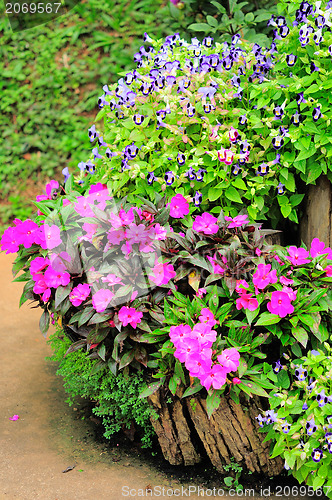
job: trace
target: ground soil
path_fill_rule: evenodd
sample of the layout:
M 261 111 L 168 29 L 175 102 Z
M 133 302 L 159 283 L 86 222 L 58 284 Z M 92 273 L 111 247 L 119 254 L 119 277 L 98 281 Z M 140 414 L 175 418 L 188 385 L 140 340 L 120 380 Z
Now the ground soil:
M 202 469 L 189 468 L 185 470 L 171 467 L 160 458 L 148 458 L 137 446 L 123 447 L 121 441 L 108 444 L 97 438 L 97 423 L 87 417 L 87 413 L 81 405 L 68 407 L 61 380 L 55 375 L 56 367 L 44 358 L 52 353 L 38 328 L 40 309 L 30 309 L 26 304 L 19 310 L 18 305 L 23 283 L 11 283 L 11 264 L 15 257 L 0 252 L 0 303 L 1 307 L 0 328 L 1 335 L 0 368 L 0 500 L 119 500 L 123 498 L 189 498 L 193 500 L 209 496 L 212 488 L 224 488 L 224 496 L 228 496 L 222 478 L 211 471 L 211 466 L 206 462 L 203 466 L 205 477 L 197 475 Z M 281 489 L 279 497 L 273 494 L 278 483 L 265 478 L 263 483 L 256 482 L 256 497 L 261 498 L 294 498 Z M 199 496 L 193 490 L 188 490 L 189 486 L 196 489 L 201 488 Z M 8 420 L 14 415 L 19 415 L 19 421 Z M 280 485 L 285 485 L 284 480 L 280 480 Z M 309 498 L 301 494 L 300 499 Z

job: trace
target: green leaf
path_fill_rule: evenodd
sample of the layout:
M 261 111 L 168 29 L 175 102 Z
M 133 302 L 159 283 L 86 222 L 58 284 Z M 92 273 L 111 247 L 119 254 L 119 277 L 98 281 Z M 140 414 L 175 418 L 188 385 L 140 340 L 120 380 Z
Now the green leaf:
M 255 326 L 273 325 L 274 324 L 279 323 L 279 322 L 281 319 L 278 315 L 272 314 L 268 312 L 264 312 L 266 313 L 263 313 L 255 324 Z
M 56 289 L 55 298 L 55 308 L 59 308 L 58 307 L 66 297 L 70 294 L 71 288 L 70 284 L 69 283 L 66 287 L 60 286 Z
M 127 366 L 133 361 L 135 353 L 134 349 L 130 349 L 132 350 L 127 351 L 122 357 L 120 361 L 119 367 L 119 371 L 120 370 L 126 366 Z
M 307 331 L 303 328 L 299 326 L 295 326 L 297 327 L 292 327 L 292 333 L 295 338 L 305 347 L 306 347 L 308 340 L 308 335 Z
M 207 15 L 206 19 L 209 25 L 215 28 L 218 26 L 218 21 L 213 17 L 209 15 Z
M 155 392 L 163 385 L 165 381 L 165 377 L 161 377 L 159 381 L 152 383 L 151 383 L 142 391 L 141 392 L 138 397 L 141 399 L 145 398 L 151 395 Z
M 215 392 L 217 391 L 213 391 L 213 392 L 208 394 L 206 401 L 207 411 L 208 417 L 210 418 L 213 412 L 219 407 L 220 401 L 220 396 Z
M 46 310 L 44 310 L 40 319 L 39 323 L 39 327 L 42 334 L 46 337 L 46 334 L 49 328 L 50 320 L 50 315 L 48 311 Z
M 200 391 L 203 387 L 200 383 L 196 383 L 196 384 L 192 386 L 187 388 L 184 393 L 183 392 L 182 398 L 184 398 L 188 396 L 190 396 Z
M 208 24 L 204 23 L 194 23 L 188 26 L 189 31 L 190 30 L 195 31 L 201 31 L 207 33 L 211 31 L 211 28 Z
M 241 197 L 236 189 L 232 186 L 231 186 L 225 190 L 225 197 L 231 201 L 236 202 L 242 204 L 242 200 Z

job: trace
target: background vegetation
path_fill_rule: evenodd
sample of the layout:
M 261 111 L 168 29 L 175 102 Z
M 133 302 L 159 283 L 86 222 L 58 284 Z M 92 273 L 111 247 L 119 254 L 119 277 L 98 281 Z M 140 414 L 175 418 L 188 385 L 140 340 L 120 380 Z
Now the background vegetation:
M 97 100 L 102 91 L 102 86 L 116 81 L 118 72 L 131 69 L 133 56 L 142 43 L 142 38 L 145 31 L 155 38 L 160 38 L 177 31 L 188 40 L 193 36 L 201 37 L 208 33 L 216 38 L 237 32 L 246 33 L 248 39 L 265 30 L 266 20 L 269 16 L 263 7 L 273 11 L 272 3 L 255 0 L 249 3 L 224 0 L 220 3 L 185 0 L 179 9 L 167 0 L 133 0 L 124 2 L 115 0 L 82 0 L 70 13 L 42 26 L 14 34 L 5 15 L 0 17 L 0 134 L 2 138 L 0 152 L 0 224 L 6 224 L 15 216 L 23 219 L 31 215 L 33 208 L 29 200 L 42 191 L 45 180 L 51 178 L 62 179 L 61 170 L 67 166 L 74 168 L 84 157 L 89 144 L 87 131 L 97 113 Z M 0 3 L 0 13 L 5 10 Z

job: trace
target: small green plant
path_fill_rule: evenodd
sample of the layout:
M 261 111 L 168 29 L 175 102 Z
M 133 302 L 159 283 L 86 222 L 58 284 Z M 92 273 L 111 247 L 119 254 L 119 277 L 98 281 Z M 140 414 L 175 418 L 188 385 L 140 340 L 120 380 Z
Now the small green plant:
M 243 469 L 243 467 L 237 463 L 232 458 L 231 464 L 225 465 L 223 467 L 226 472 L 230 472 L 230 471 L 234 474 L 231 476 L 227 476 L 223 479 L 225 484 L 228 488 L 232 488 L 238 490 L 242 490 L 243 486 L 239 481 L 241 477 Z
M 50 336 L 49 342 L 54 352 L 49 359 L 58 363 L 57 374 L 63 377 L 65 390 L 69 395 L 67 401 L 70 406 L 74 403 L 75 397 L 79 396 L 94 402 L 93 413 L 101 418 L 105 429 L 104 436 L 109 439 L 116 433 L 122 430 L 131 428 L 134 422 L 137 433 L 140 437 L 143 447 L 151 447 L 154 433 L 150 420 L 153 412 L 145 400 L 137 398 L 145 383 L 142 373 L 136 373 L 134 378 L 127 373 L 122 373 L 115 377 L 107 366 L 96 368 L 97 359 L 91 359 L 91 353 L 80 351 L 66 353 L 71 343 L 59 327 L 56 333 Z

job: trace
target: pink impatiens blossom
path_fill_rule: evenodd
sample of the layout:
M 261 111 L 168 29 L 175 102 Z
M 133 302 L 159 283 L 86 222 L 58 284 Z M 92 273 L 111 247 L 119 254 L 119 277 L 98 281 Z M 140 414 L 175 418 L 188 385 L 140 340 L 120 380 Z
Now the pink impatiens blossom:
M 108 289 L 101 289 L 99 290 L 93 294 L 92 299 L 92 304 L 95 310 L 99 313 L 104 312 L 108 306 L 114 295 L 115 294 Z
M 0 246 L 2 251 L 6 251 L 6 254 L 13 253 L 15 253 L 19 251 L 19 244 L 17 240 L 16 232 L 15 228 L 11 227 L 8 227 L 4 232 L 1 239 Z
M 324 267 L 324 271 L 326 272 L 327 277 L 332 277 L 332 265 L 327 266 L 325 269 Z
M 111 197 L 109 194 L 108 190 L 107 185 L 103 184 L 99 182 L 99 183 L 90 186 L 88 198 L 90 202 L 99 201 L 103 201 L 111 199 Z
M 218 323 L 217 322 L 215 319 L 214 314 L 207 308 L 202 308 L 201 313 L 201 314 L 199 317 L 199 321 L 208 325 L 211 327 Z
M 295 246 L 291 246 L 288 248 L 288 252 L 289 256 L 284 257 L 292 263 L 292 264 L 296 266 L 305 264 L 310 262 L 310 259 L 308 259 L 310 253 L 303 248 L 298 248 Z
M 271 301 L 267 303 L 267 307 L 270 313 L 275 314 L 283 318 L 283 317 L 294 312 L 294 308 L 291 303 L 291 300 L 287 292 L 282 291 L 274 291 L 271 295 Z
M 84 196 L 81 196 L 77 197 L 76 202 L 74 205 L 74 210 L 75 210 L 77 214 L 81 215 L 83 217 L 94 217 L 94 214 L 90 206 L 91 201 L 93 200 L 89 200 Z
M 311 257 L 314 258 L 319 255 L 327 255 L 328 260 L 332 260 L 332 251 L 330 247 L 325 247 L 325 243 L 321 241 L 317 238 L 314 238 L 312 241 L 310 251 Z
M 78 241 L 87 241 L 91 243 L 94 236 L 99 226 L 98 224 L 88 223 L 85 222 L 82 227 L 82 228 L 86 233 L 86 234 L 78 238 Z
M 54 180 L 51 180 L 50 182 L 46 184 L 45 190 L 46 194 L 44 195 L 40 195 L 36 196 L 36 201 L 41 201 L 49 199 L 52 199 L 53 192 L 59 188 L 59 185 L 58 181 Z
M 235 377 L 234 377 L 232 381 L 233 384 L 240 384 L 241 382 L 241 380 L 239 378 Z
M 210 388 L 212 384 L 213 389 L 220 389 L 226 382 L 226 377 L 227 371 L 221 365 L 217 364 L 214 364 L 210 372 L 206 374 L 205 378 L 200 380 L 202 384 L 208 391 Z
M 148 276 L 149 280 L 153 282 L 158 286 L 163 284 L 167 284 L 170 280 L 176 276 L 176 273 L 172 264 L 162 263 L 156 263 L 152 270 L 151 270 L 153 274 Z
M 110 273 L 106 277 L 102 277 L 101 280 L 103 282 L 108 284 L 108 286 L 113 286 L 118 284 L 122 284 L 123 285 L 121 278 L 115 275 Z
M 229 229 L 232 228 L 240 227 L 250 222 L 247 216 L 248 215 L 239 215 L 232 218 L 228 216 L 225 216 L 225 220 L 228 221 L 230 221 L 230 224 L 228 226 Z
M 256 310 L 258 307 L 258 302 L 256 298 L 251 295 L 253 294 L 245 292 L 241 292 L 240 298 L 236 299 L 236 307 L 239 311 L 242 308 L 252 311 Z
M 193 328 L 193 333 L 199 341 L 201 346 L 205 346 L 210 347 L 210 344 L 211 346 L 213 342 L 215 342 L 217 335 L 216 331 L 212 330 L 210 325 L 209 324 L 201 323 L 197 323 Z
M 198 298 L 202 298 L 207 292 L 208 291 L 204 288 L 199 288 L 196 293 L 196 295 Z
M 55 225 L 50 226 L 47 224 L 43 224 L 36 233 L 35 242 L 40 245 L 44 249 L 53 249 L 62 244 L 62 241 L 60 237 L 60 228 Z
M 225 271 L 225 269 L 220 266 L 216 261 L 215 258 L 214 258 L 210 256 L 205 257 L 210 261 L 212 265 L 214 275 L 215 274 L 223 274 Z
M 29 219 L 28 219 L 19 224 L 16 227 L 16 236 L 18 244 L 22 244 L 26 248 L 31 248 L 32 244 L 36 242 L 36 234 L 39 229 L 39 225 Z
M 256 288 L 261 289 L 263 289 L 270 284 L 277 283 L 278 279 L 276 275 L 276 270 L 270 271 L 271 269 L 271 265 L 269 264 L 266 265 L 262 264 L 257 265 L 257 269 L 253 275 L 252 281 Z
M 131 245 L 137 243 L 143 243 L 147 241 L 148 236 L 146 228 L 143 224 L 138 224 L 140 225 L 131 225 L 126 231 L 126 236 L 128 239 Z
M 55 270 L 51 265 L 46 269 L 44 276 L 45 281 L 46 285 L 50 288 L 56 288 L 60 286 L 66 286 L 70 281 L 70 274 L 67 272 L 60 269 L 59 270 L 59 265 L 57 270 L 56 268 Z
M 184 216 L 189 214 L 189 203 L 186 199 L 185 197 L 180 194 L 176 194 L 171 200 L 169 204 L 170 210 L 170 216 L 174 218 L 184 218 Z
M 174 355 L 181 362 L 186 362 L 186 361 L 194 352 L 199 353 L 201 348 L 198 339 L 192 338 L 187 338 L 184 342 L 178 343 L 175 350 Z
M 240 294 L 244 292 L 249 286 L 249 285 L 246 280 L 240 279 L 241 280 L 236 280 L 236 284 L 235 291 Z
M 297 292 L 297 290 L 294 291 L 292 288 L 285 286 L 283 286 L 282 291 L 283 292 L 287 293 L 291 301 L 292 301 L 296 300 Z
M 165 240 L 166 238 L 167 233 L 167 229 L 162 226 L 158 223 L 153 226 L 149 228 L 149 233 L 148 233 L 151 240 Z
M 196 351 L 192 352 L 190 356 L 186 359 L 185 365 L 191 377 L 196 377 L 200 379 L 205 377 L 207 372 L 208 374 L 211 369 L 211 354 L 210 349 L 204 349 L 200 352 Z
M 118 244 L 126 238 L 126 234 L 124 230 L 122 229 L 111 229 L 107 234 L 107 238 L 110 244 L 112 245 L 116 245 Z
M 198 232 L 202 232 L 207 235 L 211 234 L 215 234 L 217 233 L 219 229 L 218 222 L 217 218 L 207 212 L 205 212 L 200 216 L 196 216 L 195 220 L 193 224 L 193 230 L 197 231 Z
M 137 324 L 140 323 L 143 316 L 143 312 L 139 311 L 138 312 L 135 308 L 131 308 L 123 305 L 119 311 L 118 316 L 119 321 L 121 322 L 123 326 L 127 326 L 129 324 L 135 329 L 137 328 Z
M 291 285 L 294 283 L 294 280 L 286 278 L 287 277 L 281 276 L 280 276 L 279 280 L 281 284 L 282 284 L 286 286 Z
M 37 257 L 31 261 L 30 264 L 30 272 L 32 276 L 37 273 L 38 273 L 48 266 L 50 264 L 50 260 L 47 258 L 41 257 Z
M 77 307 L 83 303 L 89 295 L 90 293 L 90 286 L 87 284 L 80 284 L 73 288 L 69 295 L 69 299 L 73 306 Z
M 14 415 L 11 417 L 9 417 L 9 420 L 14 421 L 16 421 L 20 418 L 19 415 Z
M 186 338 L 192 337 L 191 336 L 192 331 L 189 325 L 185 325 L 181 324 L 179 325 L 170 327 L 170 331 L 169 335 L 171 340 L 175 346 L 179 344 L 180 342 Z
M 240 355 L 238 351 L 234 348 L 229 348 L 222 351 L 222 352 L 217 358 L 219 362 L 228 372 L 232 371 L 236 371 L 239 365 Z

